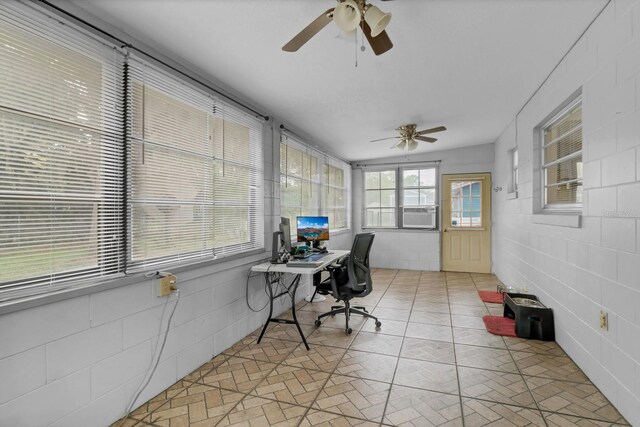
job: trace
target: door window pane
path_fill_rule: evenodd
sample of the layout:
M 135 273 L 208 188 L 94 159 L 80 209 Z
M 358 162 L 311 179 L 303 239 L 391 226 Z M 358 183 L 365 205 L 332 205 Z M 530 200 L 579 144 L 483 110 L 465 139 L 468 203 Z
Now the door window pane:
M 451 199 L 451 214 L 450 223 L 452 227 L 482 227 L 482 181 L 455 181 L 450 183 Z

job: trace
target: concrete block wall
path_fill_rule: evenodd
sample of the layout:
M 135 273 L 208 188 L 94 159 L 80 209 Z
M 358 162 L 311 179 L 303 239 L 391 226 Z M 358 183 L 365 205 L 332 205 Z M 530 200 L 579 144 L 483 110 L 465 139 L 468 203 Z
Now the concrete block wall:
M 358 161 L 352 162 L 353 169 L 352 176 L 352 195 L 353 229 L 357 231 L 362 230 L 364 195 L 363 170 L 359 165 L 375 166 L 384 163 L 391 164 L 391 168 L 405 164 L 413 164 L 439 160 L 440 183 L 442 174 L 492 172 L 494 157 L 493 144 L 484 144 L 460 149 L 454 149 L 425 153 L 414 153 L 409 156 L 402 156 L 391 158 Z M 400 229 L 375 229 L 376 237 L 371 251 L 370 260 L 372 266 L 382 268 L 394 268 L 431 271 L 439 271 L 441 266 L 440 253 L 440 231 Z
M 555 309 L 557 340 L 562 347 L 621 412 L 632 425 L 640 425 L 640 273 L 640 129 L 640 1 L 616 1 L 611 2 L 569 53 L 543 86 L 496 142 L 494 184 L 506 188 L 509 175 L 508 150 L 518 145 L 521 180 L 518 199 L 508 199 L 505 191 L 493 195 L 493 220 L 494 270 L 501 280 L 510 285 L 524 285 L 539 296 L 544 303 Z M 537 167 L 538 143 L 533 131 L 549 114 L 581 87 L 583 100 L 583 129 L 584 197 L 581 228 L 573 228 L 541 224 L 535 208 L 540 196 Z M 609 330 L 599 328 L 600 310 L 609 314 Z

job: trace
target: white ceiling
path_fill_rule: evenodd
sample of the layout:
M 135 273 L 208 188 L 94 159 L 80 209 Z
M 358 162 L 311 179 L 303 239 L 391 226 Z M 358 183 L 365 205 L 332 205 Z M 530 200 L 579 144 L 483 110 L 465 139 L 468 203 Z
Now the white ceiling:
M 394 16 L 386 30 L 394 44 L 394 49 L 376 58 L 369 47 L 364 53 L 357 50 L 354 40 L 340 37 L 337 27 L 331 23 L 296 53 L 284 53 L 280 47 L 321 13 L 337 3 L 332 0 L 74 0 L 76 5 L 135 38 L 232 88 L 293 130 L 309 137 L 329 151 L 347 160 L 380 158 L 401 153 L 388 149 L 394 141 L 368 142 L 373 139 L 396 135 L 394 128 L 405 123 L 417 123 L 419 130 L 444 124 L 449 131 L 433 135 L 440 139 L 434 144 L 421 143 L 416 152 L 423 152 L 494 142 L 525 102 L 602 8 L 607 0 L 423 0 L 370 1 Z

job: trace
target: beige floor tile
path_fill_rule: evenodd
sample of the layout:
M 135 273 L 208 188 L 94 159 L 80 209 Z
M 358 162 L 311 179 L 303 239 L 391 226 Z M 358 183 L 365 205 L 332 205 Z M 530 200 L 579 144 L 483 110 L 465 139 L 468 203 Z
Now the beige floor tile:
M 393 356 L 398 356 L 402 345 L 403 338 L 401 337 L 389 335 L 382 335 L 366 332 L 360 332 L 355 338 L 350 348 L 357 350 L 365 351 Z
M 344 329 L 339 329 L 327 327 L 327 328 L 320 326 L 307 338 L 309 345 L 334 346 L 332 347 L 348 348 L 351 344 L 357 334 L 357 332 L 350 334 L 345 333 Z
M 405 298 L 391 297 L 393 298 L 382 297 L 378 303 L 377 307 L 380 307 L 393 309 L 410 310 L 413 305 L 413 298 Z
M 519 372 L 512 358 L 510 353 L 506 350 L 483 347 L 463 345 L 456 344 L 455 347 L 457 364 L 463 366 L 494 370 L 515 373 Z
M 589 383 L 577 383 L 561 381 L 546 378 L 525 376 L 526 381 L 541 410 L 566 414 L 584 418 L 588 418 L 617 423 L 625 423 L 624 419 L 616 409 L 596 387 Z
M 453 344 L 445 342 L 412 338 L 406 337 L 401 350 L 400 356 L 404 358 L 418 359 L 440 363 L 455 364 L 454 348 Z
M 337 314 L 333 316 L 327 316 L 321 320 L 321 327 L 329 327 L 337 329 L 341 329 L 343 332 L 346 328 L 346 318 L 344 314 Z M 351 314 L 349 321 L 349 326 L 353 331 L 357 331 L 361 329 L 367 319 L 366 317 L 358 314 Z
M 192 382 L 198 382 L 207 374 L 213 369 L 226 361 L 227 357 L 231 357 L 224 354 L 220 354 L 211 360 L 207 362 L 191 373 L 184 377 L 185 380 Z
M 488 310 L 487 310 L 486 306 L 476 306 L 464 305 L 450 304 L 450 312 L 455 315 L 470 316 L 474 316 L 481 317 L 489 314 Z
M 429 324 L 438 325 L 451 326 L 451 318 L 449 313 L 438 313 L 426 311 L 419 311 L 413 310 L 410 316 L 410 322 L 419 323 L 425 323 Z
M 367 319 L 361 330 L 363 332 L 367 332 L 377 334 L 387 335 L 404 336 L 408 322 L 402 321 L 397 321 L 385 319 L 378 319 L 383 324 L 379 327 L 376 327 L 374 319 Z
M 452 328 L 448 326 L 424 324 L 409 322 L 405 336 L 407 337 L 440 341 L 449 342 L 453 342 Z
M 562 414 L 545 412 L 543 411 L 542 413 L 549 427 L 612 427 L 623 426 L 626 424 L 619 424 L 576 417 Z
M 493 401 L 501 403 L 536 408 L 535 401 L 528 388 L 523 377 L 519 374 L 464 367 L 460 366 L 458 372 L 462 396 L 473 398 Z
M 462 414 L 459 396 L 439 393 L 418 389 L 394 385 L 393 384 L 383 422 L 390 425 L 399 426 L 413 426 L 417 427 L 430 426 L 462 426 Z
M 348 350 L 338 365 L 335 372 L 338 374 L 378 381 L 386 382 L 390 383 L 392 381 L 397 362 L 397 357 L 393 356 L 379 354 L 352 350 Z
M 204 384 L 225 389 L 247 393 L 266 377 L 277 364 L 236 357 L 232 357 L 211 371 L 202 378 L 201 382 Z
M 323 388 L 312 406 L 313 408 L 346 416 L 364 419 L 379 422 L 381 420 L 391 385 L 386 383 L 362 379 L 356 379 L 346 376 L 334 374 L 330 377 L 328 382 L 324 388 Z
M 171 405 L 167 403 L 173 398 L 187 396 L 187 389 L 194 384 L 188 381 L 181 380 L 171 386 L 131 412 L 129 416 L 130 418 L 134 418 L 140 420 L 148 418 L 148 415 L 162 408 L 167 408 Z
M 514 337 L 504 337 L 504 340 L 508 348 L 513 351 L 518 351 L 529 352 L 553 356 L 566 356 L 565 352 L 560 347 L 555 341 L 544 341 Z
M 588 378 L 572 360 L 566 356 L 553 356 L 524 352 L 512 351 L 511 353 L 518 367 L 523 375 L 537 376 L 565 381 L 589 382 Z
M 292 427 L 297 426 L 306 411 L 305 407 L 298 406 L 290 404 L 252 396 L 247 396 L 226 416 L 217 425 L 221 427 Z
M 451 311 L 448 303 L 437 303 L 431 302 L 428 298 L 426 301 L 421 299 L 416 298 L 412 309 L 412 313 L 419 311 L 423 311 L 435 313 L 442 313 L 447 314 Z
M 262 382 L 258 384 L 251 394 L 256 396 L 293 404 L 304 406 L 309 406 L 316 397 L 330 375 L 329 373 L 284 365 L 280 365 L 273 370 Z
M 397 309 L 382 307 L 376 307 L 372 312 L 373 315 L 381 319 L 395 320 L 400 321 L 408 321 L 411 311 L 407 309 L 405 310 L 401 309 Z
M 418 388 L 445 393 L 459 394 L 458 381 L 455 365 L 451 365 L 425 361 L 400 358 L 398 364 L 394 380 L 394 384 Z
M 541 413 L 535 409 L 506 405 L 499 403 L 463 398 L 463 410 L 465 425 L 466 427 L 493 426 L 544 426 L 546 425 Z
M 346 351 L 346 349 L 335 347 L 324 346 L 313 344 L 308 351 L 304 344 L 300 344 L 294 351 L 287 356 L 282 363 L 286 365 L 291 366 L 328 372 L 333 372 L 338 363 Z
M 301 341 L 293 341 L 264 338 L 262 340 L 258 345 L 257 341 L 253 342 L 237 352 L 235 356 L 266 362 L 278 363 L 285 359 L 298 345 Z
M 493 348 L 506 349 L 505 340 L 500 336 L 494 335 L 484 330 L 465 328 L 458 328 L 454 327 L 453 332 L 454 342 L 457 344 L 461 344 L 477 346 L 489 347 Z
M 352 427 L 356 426 L 361 427 L 377 427 L 379 423 L 376 423 L 360 419 L 345 416 L 328 412 L 320 411 L 311 409 L 307 414 L 298 427 Z
M 300 334 L 298 330 L 294 324 L 284 324 L 271 322 L 263 338 L 264 339 L 273 339 L 291 341 L 298 343 L 302 342 Z M 310 325 L 300 324 L 301 328 L 305 337 L 307 337 L 315 330 L 315 326 Z M 261 333 L 261 329 L 253 332 L 251 335 L 257 339 Z
M 487 331 L 483 320 L 481 316 L 469 316 L 452 314 L 451 319 L 453 327 L 468 328 L 478 329 L 483 331 Z

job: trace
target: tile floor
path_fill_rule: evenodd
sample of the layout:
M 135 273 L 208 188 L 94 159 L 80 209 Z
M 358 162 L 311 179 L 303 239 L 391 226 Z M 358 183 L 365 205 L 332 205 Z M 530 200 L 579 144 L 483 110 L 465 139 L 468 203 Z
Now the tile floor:
M 281 324 L 271 325 L 261 344 L 256 344 L 258 330 L 137 409 L 127 418 L 114 423 L 118 427 L 149 426 L 175 427 L 180 426 L 507 426 L 602 426 L 627 425 L 626 421 L 556 343 L 494 336 L 485 331 L 481 316 L 489 314 L 502 315 L 501 305 L 482 303 L 476 290 L 494 290 L 499 281 L 492 275 L 378 269 L 373 272 L 374 292 L 360 301 L 383 322 L 378 331 L 373 323 L 354 316 L 351 325 L 354 331 L 350 336 L 344 333 L 344 316 L 326 319 L 318 329 L 313 326 L 316 315 L 328 310 L 333 300 L 313 304 L 301 303 L 298 317 L 311 347 L 310 352 L 305 349 L 294 326 Z

